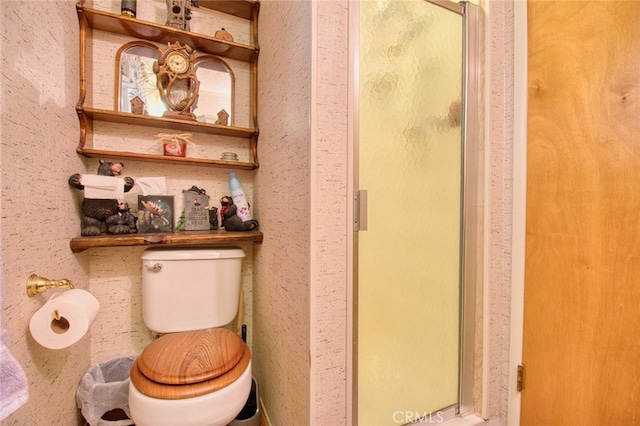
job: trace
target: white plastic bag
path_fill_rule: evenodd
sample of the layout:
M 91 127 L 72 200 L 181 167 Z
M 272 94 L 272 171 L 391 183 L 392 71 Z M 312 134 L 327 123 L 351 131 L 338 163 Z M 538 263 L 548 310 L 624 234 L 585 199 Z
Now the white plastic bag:
M 110 411 L 116 409 L 122 409 L 128 418 L 130 415 L 128 401 L 128 394 L 130 369 L 136 357 L 131 356 L 108 361 L 97 365 L 88 370 L 82 378 L 76 393 L 77 404 L 85 420 L 92 426 L 101 426 L 116 425 L 120 426 L 133 425 L 133 421 L 129 419 L 119 420 L 104 420 L 101 416 Z

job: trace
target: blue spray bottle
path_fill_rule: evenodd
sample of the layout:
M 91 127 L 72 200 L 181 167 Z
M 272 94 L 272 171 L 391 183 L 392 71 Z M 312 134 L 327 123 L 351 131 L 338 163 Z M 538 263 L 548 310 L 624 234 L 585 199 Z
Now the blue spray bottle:
M 248 221 L 253 219 L 249 210 L 249 205 L 246 199 L 241 182 L 239 180 L 237 177 L 236 172 L 233 171 L 228 173 L 229 181 L 229 186 L 231 193 L 233 201 L 237 208 L 237 213 L 238 217 L 244 221 Z

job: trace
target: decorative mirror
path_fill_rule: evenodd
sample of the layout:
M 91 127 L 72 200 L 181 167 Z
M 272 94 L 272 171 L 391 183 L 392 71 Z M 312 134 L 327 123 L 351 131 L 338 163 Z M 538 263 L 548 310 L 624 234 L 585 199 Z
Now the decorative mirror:
M 156 78 L 153 68 L 153 63 L 158 59 L 160 52 L 156 46 L 150 43 L 142 42 L 132 42 L 124 45 L 118 50 L 116 57 L 116 106 L 117 111 L 160 117 L 164 114 L 165 107 L 161 100 L 156 83 Z
M 198 121 L 214 124 L 227 125 L 233 125 L 233 111 L 234 99 L 235 77 L 229 66 L 223 60 L 211 55 L 202 55 L 195 59 L 196 74 L 200 82 L 199 99 L 198 97 L 197 107 L 194 111 Z M 225 113 L 228 118 L 227 122 L 220 122 L 224 117 Z
M 154 44 L 141 41 L 126 43 L 118 51 L 116 55 L 116 70 L 115 107 L 117 111 L 158 117 L 162 117 L 166 109 L 159 92 L 153 66 L 160 56 L 161 50 Z M 233 111 L 235 78 L 233 72 L 225 62 L 213 55 L 201 55 L 196 57 L 194 63 L 197 77 L 200 82 L 198 101 L 193 105 L 192 111 L 198 121 L 212 124 L 233 125 Z

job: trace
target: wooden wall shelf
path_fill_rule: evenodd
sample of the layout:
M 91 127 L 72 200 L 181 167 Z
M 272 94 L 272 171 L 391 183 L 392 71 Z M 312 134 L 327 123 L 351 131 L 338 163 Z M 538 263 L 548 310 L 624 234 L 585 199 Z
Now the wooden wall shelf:
M 116 235 L 102 234 L 98 236 L 86 237 L 77 237 L 70 240 L 70 247 L 73 253 L 79 253 L 91 248 L 117 247 L 132 246 L 154 245 L 158 246 L 177 245 L 185 246 L 194 245 L 201 245 L 221 243 L 234 243 L 245 242 L 262 243 L 263 239 L 263 234 L 259 231 L 235 232 L 229 232 L 222 230 L 214 231 L 187 231 L 164 234 L 134 234 Z
M 257 67 L 259 51 L 258 38 L 258 16 L 260 3 L 256 0 L 206 0 L 198 2 L 200 7 L 248 20 L 250 26 L 251 46 L 217 39 L 208 35 L 177 29 L 161 24 L 85 7 L 84 0 L 80 0 L 76 6 L 80 28 L 80 96 L 76 109 L 80 124 L 80 141 L 76 150 L 78 154 L 93 158 L 107 158 L 111 157 L 145 161 L 197 165 L 204 165 L 234 169 L 253 170 L 258 168 L 257 149 L 258 134 L 257 107 Z M 93 40 L 94 30 L 120 35 L 132 39 L 145 40 L 163 44 L 179 42 L 190 46 L 200 53 L 238 60 L 249 64 L 250 108 L 250 119 L 254 128 L 245 128 L 159 117 L 153 117 L 96 108 L 87 99 L 92 99 L 93 63 Z M 250 162 L 233 162 L 214 159 L 186 157 L 175 157 L 126 151 L 95 149 L 93 142 L 93 121 L 115 123 L 246 139 L 250 150 Z M 137 234 L 115 235 L 103 234 L 98 236 L 71 238 L 70 245 L 72 252 L 77 253 L 93 248 L 157 245 L 170 245 L 191 246 L 221 243 L 262 242 L 264 236 L 260 231 L 240 232 L 221 231 L 190 231 L 161 234 Z
M 162 43 L 179 41 L 183 44 L 187 44 L 199 51 L 242 61 L 249 62 L 257 55 L 257 48 L 233 42 L 224 41 L 204 35 L 177 29 L 163 25 L 85 7 L 81 4 L 77 4 L 77 12 L 80 19 L 85 19 L 90 28 L 131 37 Z M 203 5 L 209 3 L 227 3 L 246 6 L 243 9 L 257 7 L 255 2 L 234 1 L 224 2 L 212 2 L 204 1 Z M 210 4 L 204 7 L 216 10 Z M 246 11 L 238 14 L 247 15 Z M 251 19 L 250 13 L 246 19 Z
M 142 126 L 203 133 L 235 137 L 249 138 L 253 136 L 257 136 L 257 131 L 253 129 L 231 126 L 225 126 L 195 121 L 182 120 L 169 118 L 134 114 L 126 112 L 99 109 L 83 106 L 77 106 L 76 110 L 82 121 L 82 115 L 86 115 L 88 119 L 95 120 Z
M 177 164 L 182 164 L 210 166 L 219 167 L 229 169 L 254 170 L 258 168 L 258 163 L 237 162 L 189 157 L 177 157 L 149 154 L 145 154 L 121 151 L 100 150 L 78 147 L 77 152 L 82 155 L 91 158 L 96 158 L 101 159 L 108 158 L 127 159 L 146 162 L 163 162 Z
M 260 4 L 256 1 L 250 0 L 205 0 L 199 2 L 199 7 L 207 8 L 213 10 L 249 20 L 254 19 Z
M 257 32 L 257 22 L 260 3 L 254 0 L 208 0 L 200 2 L 200 7 L 248 20 L 251 27 L 252 45 L 247 45 L 221 40 L 205 34 L 181 30 L 157 23 L 129 17 L 88 7 L 81 1 L 75 4 L 80 25 L 80 98 L 76 108 L 80 124 L 80 140 L 76 151 L 80 154 L 89 157 L 104 157 L 127 158 L 144 161 L 153 161 L 235 168 L 253 170 L 259 168 L 257 144 L 259 133 L 257 121 L 257 64 L 259 52 Z M 250 67 L 251 105 L 251 120 L 254 128 L 223 126 L 210 123 L 149 116 L 96 108 L 85 104 L 92 73 L 92 49 L 90 40 L 93 36 L 93 30 L 97 30 L 128 37 L 134 39 L 151 41 L 159 43 L 173 43 L 177 41 L 190 46 L 200 53 L 238 60 L 248 63 Z M 245 139 L 250 150 L 250 162 L 243 163 L 222 161 L 214 159 L 168 157 L 127 151 L 103 150 L 93 148 L 93 121 L 99 121 L 162 129 Z
M 211 134 L 234 137 L 248 138 L 255 140 L 258 136 L 258 130 L 229 126 L 222 126 L 208 123 L 192 122 L 168 118 L 144 116 L 123 112 L 106 110 L 77 106 L 76 109 L 81 123 L 87 123 L 95 120 L 109 122 L 184 131 Z M 144 161 L 152 161 L 167 162 L 179 164 L 207 165 L 230 168 L 236 168 L 246 170 L 254 170 L 258 168 L 257 152 L 256 143 L 251 145 L 253 162 L 231 162 L 219 160 L 190 157 L 174 157 L 133 152 L 94 149 L 81 142 L 76 150 L 81 155 L 92 158 L 120 158 Z

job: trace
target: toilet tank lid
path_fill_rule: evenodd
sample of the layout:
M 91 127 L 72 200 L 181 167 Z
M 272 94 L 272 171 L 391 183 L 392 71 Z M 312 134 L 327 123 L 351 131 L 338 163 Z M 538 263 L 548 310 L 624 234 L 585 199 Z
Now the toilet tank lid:
M 173 248 L 169 249 L 163 248 L 152 248 L 145 250 L 142 256 L 142 260 L 188 260 L 217 259 L 240 258 L 245 258 L 245 253 L 241 248 L 235 247 L 225 247 L 223 248 L 197 248 L 181 249 Z

